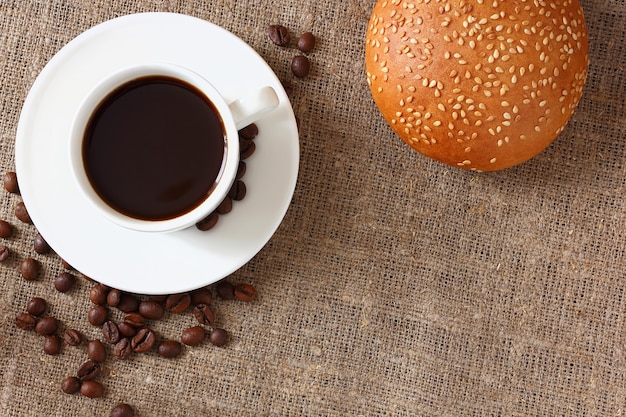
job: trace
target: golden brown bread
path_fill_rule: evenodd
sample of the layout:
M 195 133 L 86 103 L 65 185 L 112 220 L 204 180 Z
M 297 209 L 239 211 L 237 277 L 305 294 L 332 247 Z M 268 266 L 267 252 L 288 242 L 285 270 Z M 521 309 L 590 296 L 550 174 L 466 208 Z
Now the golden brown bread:
M 581 97 L 588 66 L 588 34 L 582 8 L 577 0 L 556 0 L 548 2 L 537 0 L 443 1 L 425 0 L 379 0 L 372 13 L 366 37 L 366 60 L 367 78 L 374 100 L 392 129 L 406 142 L 420 153 L 450 165 L 472 170 L 489 171 L 507 168 L 528 160 L 543 150 L 560 134 Z

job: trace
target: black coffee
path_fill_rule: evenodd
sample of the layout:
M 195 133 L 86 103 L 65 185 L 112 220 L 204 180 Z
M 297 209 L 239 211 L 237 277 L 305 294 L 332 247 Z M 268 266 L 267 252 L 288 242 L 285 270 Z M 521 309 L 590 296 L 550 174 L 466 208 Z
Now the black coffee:
M 196 88 L 180 80 L 163 76 L 149 76 L 130 81 L 109 94 L 98 107 L 88 123 L 83 144 L 83 160 L 88 177 L 93 187 L 102 199 L 119 212 L 134 218 L 149 220 L 161 220 L 170 219 L 190 211 L 202 203 L 212 191 L 222 168 L 226 144 L 224 125 L 213 104 Z

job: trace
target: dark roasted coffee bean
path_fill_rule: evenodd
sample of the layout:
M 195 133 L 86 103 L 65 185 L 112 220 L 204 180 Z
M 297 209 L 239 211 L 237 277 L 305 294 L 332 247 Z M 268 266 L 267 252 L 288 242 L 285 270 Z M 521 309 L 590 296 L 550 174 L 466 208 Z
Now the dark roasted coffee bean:
M 250 140 L 255 139 L 258 135 L 259 131 L 258 126 L 254 123 L 252 123 L 247 126 L 239 130 L 239 136 L 245 139 L 249 139 Z
M 205 304 L 197 304 L 193 309 L 194 315 L 199 323 L 203 325 L 209 325 L 214 323 L 215 319 L 215 314 L 209 306 Z
M 173 313 L 182 313 L 190 306 L 191 302 L 191 298 L 189 293 L 181 293 L 169 295 L 167 299 L 165 304 L 167 309 Z
M 244 199 L 247 191 L 245 183 L 241 180 L 236 180 L 233 185 L 229 191 L 228 196 L 234 201 L 240 201 Z
M 79 392 L 81 384 L 81 380 L 77 377 L 73 376 L 71 376 L 64 379 L 61 384 L 61 388 L 64 393 L 69 394 L 73 394 Z
M 106 304 L 109 289 L 106 285 L 102 284 L 97 284 L 91 288 L 89 293 L 89 297 L 92 303 L 98 305 L 102 305 Z
M 268 29 L 268 34 L 271 41 L 275 44 L 279 46 L 287 46 L 290 41 L 290 36 L 289 32 L 287 28 L 281 25 L 270 25 Z
M 101 368 L 98 362 L 90 360 L 82 364 L 76 372 L 76 376 L 82 381 L 88 381 L 96 379 L 101 373 Z
M 227 331 L 223 329 L 219 328 L 214 328 L 211 332 L 209 338 L 210 342 L 214 345 L 220 347 L 225 345 L 228 341 L 229 337 Z
M 106 350 L 104 344 L 100 340 L 96 339 L 89 341 L 87 345 L 87 355 L 91 361 L 98 362 L 104 362 L 106 358 Z
M 32 281 L 36 279 L 39 275 L 40 270 L 41 268 L 40 263 L 36 260 L 32 258 L 26 258 L 21 262 L 20 267 L 20 272 L 23 278 L 28 281 Z
M 88 313 L 88 320 L 92 325 L 97 326 L 102 326 L 108 318 L 108 309 L 104 306 L 97 305 L 90 309 Z
M 103 337 L 105 341 L 111 344 L 116 344 L 120 340 L 121 336 L 118 327 L 116 323 L 110 320 L 108 320 L 102 325 L 102 329 Z
M 213 228 L 217 223 L 219 218 L 219 214 L 217 212 L 213 212 L 196 224 L 197 229 L 201 230 L 202 231 L 207 231 Z
M 251 284 L 242 283 L 235 286 L 234 291 L 235 298 L 241 301 L 246 302 L 250 302 L 255 300 L 257 296 L 257 291 Z
M 56 355 L 60 353 L 61 349 L 61 340 L 56 334 L 52 334 L 46 336 L 44 340 L 43 349 L 46 354 L 51 355 Z
M 128 338 L 122 338 L 114 347 L 114 354 L 117 359 L 123 360 L 128 358 L 131 354 L 133 350 L 131 344 L 131 340 Z
M 306 56 L 302 55 L 296 55 L 293 59 L 291 64 L 291 68 L 292 72 L 296 77 L 300 78 L 304 78 L 309 74 L 310 70 L 310 61 Z
M 4 220 L 0 220 L 0 238 L 10 238 L 13 234 L 13 228 L 10 223 Z
M 205 336 L 204 329 L 200 326 L 195 326 L 184 329 L 181 335 L 181 340 L 185 345 L 192 346 L 196 346 L 200 344 L 204 340 Z
M 146 323 L 146 318 L 139 313 L 133 312 L 129 313 L 127 313 L 124 317 L 123 322 L 134 327 L 138 329 L 139 328 L 144 327 Z
M 121 404 L 118 404 L 111 410 L 110 417 L 134 417 L 135 413 L 132 407 L 128 404 L 124 403 L 119 403 Z
M 60 292 L 65 293 L 71 290 L 76 280 L 76 276 L 68 272 L 63 272 L 56 277 L 54 281 L 54 286 L 56 290 Z
M 81 334 L 78 330 L 74 329 L 67 329 L 64 334 L 63 338 L 66 344 L 70 346 L 78 346 L 81 344 L 82 340 L 82 336 Z
M 164 316 L 165 312 L 163 305 L 157 302 L 151 301 L 141 301 L 138 310 L 140 315 L 146 319 L 153 320 L 159 320 Z
M 165 340 L 158 345 L 157 350 L 160 356 L 167 358 L 173 358 L 179 356 L 182 350 L 182 346 L 180 342 L 173 340 Z
M 191 292 L 191 301 L 192 305 L 203 304 L 210 305 L 213 297 L 212 292 L 207 286 L 202 288 L 198 289 Z
M 32 220 L 28 212 L 24 203 L 23 202 L 19 202 L 15 207 L 14 212 L 15 216 L 21 221 L 24 223 L 28 224 L 32 224 Z
M 53 334 L 57 331 L 58 327 L 58 320 L 54 317 L 50 316 L 46 316 L 39 319 L 35 327 L 35 332 L 41 335 L 49 335 Z
M 137 328 L 125 322 L 120 322 L 118 325 L 118 329 L 122 337 L 132 337 L 136 335 L 137 333 Z
M 223 280 L 217 284 L 217 292 L 220 297 L 224 300 L 232 300 L 235 298 L 234 291 L 234 287 L 230 282 Z
M 315 36 L 310 32 L 304 32 L 299 38 L 297 42 L 297 48 L 301 51 L 305 53 L 309 52 L 314 48 L 315 44 Z
M 243 160 L 248 159 L 254 153 L 256 149 L 256 145 L 254 141 L 246 139 L 241 139 L 239 140 L 240 144 L 240 159 Z
M 3 245 L 0 245 L 0 262 L 2 262 L 9 258 L 10 254 L 10 250 L 7 246 Z
M 167 298 L 167 295 L 150 295 L 148 298 L 149 300 L 157 303 L 164 303 Z
M 5 189 L 9 192 L 15 194 L 19 194 L 19 188 L 17 178 L 17 176 L 15 172 L 8 172 L 4 175 L 3 180 L 3 184 Z
M 247 168 L 246 162 L 241 160 L 239 162 L 238 168 L 235 179 L 242 179 L 244 176 L 246 172 Z
M 35 316 L 40 316 L 46 311 L 47 307 L 47 302 L 43 298 L 37 297 L 33 297 L 27 304 L 26 308 L 27 312 Z
M 140 353 L 146 352 L 150 350 L 155 345 L 156 341 L 156 335 L 151 329 L 147 328 L 143 328 L 138 330 L 137 334 L 131 339 L 131 346 L 133 351 Z
M 83 381 L 80 388 L 80 393 L 85 396 L 89 398 L 101 398 L 104 394 L 104 388 L 101 383 L 95 381 L 89 380 L 91 381 Z
M 19 313 L 15 319 L 15 326 L 23 330 L 30 331 L 35 329 L 37 323 L 37 319 L 31 315 L 27 313 Z
M 36 253 L 41 254 L 46 254 L 48 253 L 52 250 L 46 241 L 40 233 L 39 233 L 34 237 L 33 247 Z
M 121 294 L 120 301 L 116 308 L 124 313 L 135 312 L 138 310 L 139 303 L 139 299 L 135 296 L 131 294 L 122 292 Z
M 221 215 L 227 214 L 228 213 L 232 211 L 232 199 L 228 196 L 227 195 L 221 203 L 220 203 L 216 209 L 216 212 Z
M 114 289 L 110 289 L 108 293 L 107 294 L 107 305 L 111 307 L 117 307 L 121 301 L 122 293 L 120 290 Z

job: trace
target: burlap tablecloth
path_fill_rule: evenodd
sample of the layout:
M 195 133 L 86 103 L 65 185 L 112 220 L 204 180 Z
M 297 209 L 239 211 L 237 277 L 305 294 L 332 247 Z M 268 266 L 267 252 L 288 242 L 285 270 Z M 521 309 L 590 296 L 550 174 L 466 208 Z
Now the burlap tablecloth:
M 583 1 L 590 33 L 590 68 L 585 94 L 568 127 L 553 145 L 530 162 L 503 172 L 480 174 L 457 170 L 422 157 L 403 144 L 389 129 L 373 104 L 364 75 L 364 36 L 373 1 L 306 1 L 155 0 L 125 1 L 1 0 L 0 11 L 0 172 L 14 171 L 14 143 L 21 106 L 33 82 L 48 60 L 68 41 L 91 26 L 117 16 L 144 11 L 169 11 L 197 16 L 227 28 L 257 49 L 281 79 L 293 85 L 292 103 L 300 124 L 301 164 L 297 189 L 285 220 L 267 246 L 229 280 L 252 283 L 259 290 L 258 300 L 250 304 L 214 300 L 219 323 L 231 333 L 231 342 L 222 349 L 208 344 L 186 349 L 178 359 L 165 360 L 153 352 L 122 361 L 110 357 L 104 364 L 105 397 L 96 400 L 60 392 L 60 382 L 86 360 L 85 347 L 64 347 L 60 356 L 44 355 L 41 336 L 15 328 L 14 319 L 32 296 L 45 297 L 64 328 L 77 327 L 88 338 L 101 338 L 100 330 L 86 323 L 89 283 L 82 279 L 70 293 L 57 293 L 51 280 L 63 270 L 57 255 L 36 255 L 31 247 L 36 228 L 19 223 L 12 212 L 21 197 L 1 191 L 0 217 L 16 226 L 15 236 L 0 243 L 10 247 L 14 255 L 0 266 L 0 414 L 10 416 L 106 416 L 118 401 L 133 404 L 139 416 L 264 416 L 620 416 L 626 414 L 626 133 L 626 4 L 622 1 Z M 309 78 L 293 78 L 288 65 L 296 50 L 278 48 L 268 40 L 266 29 L 271 23 L 283 23 L 294 35 L 311 30 L 318 37 Z M 154 326 L 162 337 L 175 338 L 196 320 L 189 314 L 171 315 Z M 28 283 L 18 275 L 19 261 L 32 255 L 45 265 L 42 278 Z

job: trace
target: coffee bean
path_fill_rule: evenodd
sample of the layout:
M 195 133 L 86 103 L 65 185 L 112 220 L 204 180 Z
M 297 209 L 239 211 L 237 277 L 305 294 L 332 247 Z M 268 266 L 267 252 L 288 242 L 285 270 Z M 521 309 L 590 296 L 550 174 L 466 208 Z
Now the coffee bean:
M 215 319 L 215 314 L 209 306 L 205 304 L 197 304 L 193 310 L 194 315 L 199 323 L 203 325 L 209 325 L 214 323 Z
M 96 379 L 101 373 L 101 367 L 98 362 L 90 360 L 82 364 L 77 371 L 76 376 L 82 381 L 90 381 Z
M 56 355 L 60 353 L 61 349 L 61 339 L 57 335 L 51 334 L 53 335 L 47 335 L 44 340 L 43 349 L 46 354 L 51 355 Z
M 210 289 L 206 287 L 191 291 L 191 303 L 194 305 L 200 304 L 204 304 L 209 305 L 212 301 L 212 293 Z
M 4 187 L 9 193 L 18 194 L 20 193 L 17 178 L 17 176 L 15 172 L 8 172 L 4 175 L 3 179 L 3 183 Z
M 35 326 L 35 332 L 41 335 L 49 335 L 53 334 L 57 331 L 58 327 L 58 320 L 54 317 L 50 316 L 46 316 L 39 319 Z
M 182 313 L 190 306 L 191 302 L 191 298 L 189 293 L 181 293 L 169 295 L 166 301 L 165 305 L 167 309 L 173 313 Z
M 157 350 L 160 356 L 167 358 L 173 358 L 179 356 L 182 350 L 182 346 L 180 342 L 173 340 L 165 340 L 158 345 Z
M 81 344 L 82 340 L 82 336 L 81 334 L 78 330 L 74 329 L 67 329 L 64 334 L 63 338 L 66 344 L 70 346 L 78 346 Z
M 306 56 L 302 55 L 296 55 L 292 60 L 291 66 L 291 70 L 294 75 L 299 78 L 304 78 L 309 74 L 310 70 L 310 61 Z
M 222 280 L 217 285 L 217 292 L 220 297 L 224 300 L 232 300 L 235 298 L 234 291 L 234 287 L 230 282 Z
M 24 203 L 23 202 L 19 202 L 15 207 L 14 212 L 15 216 L 21 221 L 24 223 L 28 224 L 32 224 L 32 221 Z
M 133 350 L 131 344 L 131 340 L 128 338 L 122 338 L 114 347 L 113 351 L 116 358 L 122 360 L 127 359 L 131 354 Z
M 204 329 L 200 326 L 194 326 L 186 329 L 182 332 L 181 339 L 182 343 L 189 346 L 196 346 L 200 344 L 204 340 L 205 334 Z
M 245 139 L 251 140 L 256 138 L 259 132 L 258 127 L 255 123 L 252 123 L 247 126 L 239 130 L 239 136 Z
M 70 291 L 76 281 L 76 277 L 72 274 L 68 272 L 63 272 L 56 277 L 54 281 L 54 286 L 57 291 L 64 293 Z
M 40 316 L 46 311 L 47 307 L 47 302 L 43 298 L 37 297 L 33 297 L 27 304 L 26 308 L 27 312 L 35 316 Z
M 64 379 L 61 384 L 61 388 L 64 393 L 69 394 L 73 394 L 79 392 L 81 384 L 81 380 L 77 377 L 73 376 L 71 376 Z
M 94 381 L 83 381 L 80 387 L 80 393 L 85 396 L 89 398 L 98 398 L 103 396 L 104 392 L 104 388 L 100 382 Z
M 62 264 L 63 268 L 67 269 L 68 270 L 73 270 L 74 268 L 66 261 L 62 259 Z
M 162 318 L 165 313 L 165 309 L 160 303 L 152 301 L 141 301 L 138 310 L 140 315 L 146 319 L 153 320 L 158 320 Z
M 13 228 L 10 223 L 4 220 L 0 220 L 0 238 L 10 238 L 13 234 Z
M 257 296 L 257 292 L 255 288 L 249 284 L 243 283 L 235 286 L 234 291 L 235 298 L 241 301 L 246 302 L 250 302 L 255 300 Z
M 104 306 L 97 305 L 90 309 L 88 313 L 88 320 L 92 325 L 97 326 L 102 326 L 108 318 L 108 309 Z
M 102 305 L 106 304 L 107 300 L 107 296 L 109 291 L 109 289 L 106 285 L 102 284 L 97 284 L 91 288 L 89 293 L 89 297 L 92 303 L 98 305 Z
M 119 341 L 121 337 L 117 324 L 111 320 L 107 320 L 102 326 L 102 331 L 104 340 L 111 344 L 115 344 Z
M 87 355 L 90 360 L 96 362 L 104 362 L 106 359 L 106 350 L 104 345 L 99 339 L 95 339 L 89 341 L 87 345 Z
M 121 301 L 122 296 L 122 292 L 120 290 L 114 289 L 110 289 L 110 290 L 107 294 L 107 299 L 106 303 L 111 307 L 117 307 Z
M 216 212 L 221 215 L 223 215 L 228 213 L 233 210 L 232 209 L 233 205 L 232 200 L 229 196 L 226 196 L 222 202 L 220 203 L 216 209 Z
M 0 262 L 2 262 L 9 258 L 10 254 L 10 250 L 7 246 L 1 245 L 0 246 Z
M 119 310 L 125 313 L 134 312 L 138 311 L 139 303 L 139 299 L 133 295 L 128 293 L 122 292 L 120 298 L 120 300 L 116 307 Z
M 236 180 L 233 185 L 229 191 L 228 195 L 232 200 L 236 201 L 240 201 L 244 199 L 247 191 L 245 183 L 241 180 Z
M 115 406 L 111 411 L 110 417 L 134 417 L 135 413 L 132 407 L 129 405 L 125 403 L 120 403 Z
M 36 253 L 41 254 L 46 254 L 48 253 L 52 250 L 46 241 L 40 233 L 39 233 L 34 237 L 33 247 Z
M 129 324 L 124 322 L 120 322 L 118 325 L 118 329 L 122 337 L 132 337 L 136 335 L 137 333 L 137 328 Z
M 246 162 L 241 160 L 239 162 L 238 168 L 235 179 L 242 179 L 244 176 L 246 172 L 247 168 Z
M 202 231 L 207 231 L 213 228 L 217 223 L 219 218 L 219 214 L 217 212 L 213 212 L 196 224 L 197 229 L 201 230 Z
M 301 51 L 305 53 L 309 52 L 314 48 L 315 44 L 315 36 L 310 32 L 304 32 L 299 38 L 297 42 L 297 48 Z
M 290 36 L 289 32 L 287 28 L 281 25 L 270 25 L 268 29 L 268 34 L 271 41 L 275 44 L 279 46 L 287 46 L 290 41 Z
M 27 313 L 19 313 L 15 319 L 15 326 L 23 330 L 30 331 L 35 329 L 37 323 L 37 319 L 31 315 Z
M 32 258 L 25 258 L 21 263 L 20 268 L 20 272 L 23 278 L 28 281 L 32 281 L 37 279 L 41 268 L 40 263 L 36 260 Z
M 133 351 L 140 353 L 146 352 L 150 350 L 155 345 L 156 341 L 156 335 L 151 329 L 147 328 L 141 328 L 138 332 L 131 340 L 131 346 Z
M 218 328 L 214 328 L 210 334 L 209 339 L 212 344 L 219 347 L 223 346 L 227 343 L 229 338 L 228 334 L 225 329 Z
M 163 303 L 166 301 L 167 297 L 167 295 L 150 295 L 148 298 L 149 300 L 157 303 Z
M 133 312 L 129 313 L 127 313 L 124 317 L 123 322 L 138 329 L 139 328 L 144 327 L 146 323 L 146 318 L 139 313 Z
M 241 139 L 239 140 L 240 144 L 240 159 L 243 160 L 248 159 L 254 153 L 256 149 L 256 145 L 254 141 L 246 139 Z

